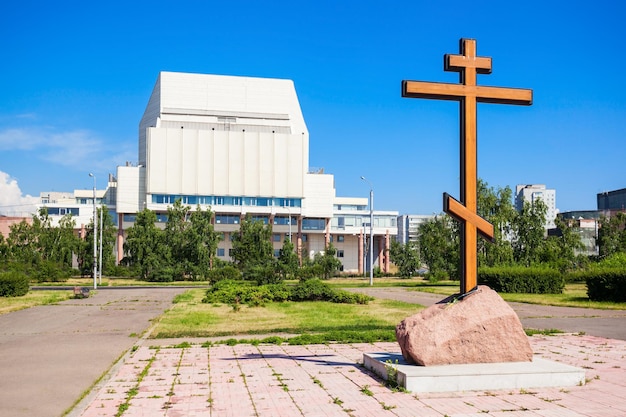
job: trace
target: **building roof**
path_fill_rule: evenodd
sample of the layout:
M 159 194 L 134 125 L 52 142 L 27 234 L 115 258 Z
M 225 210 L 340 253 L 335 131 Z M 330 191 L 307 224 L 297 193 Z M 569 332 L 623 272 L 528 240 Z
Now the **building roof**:
M 150 126 L 157 126 L 157 119 L 177 120 L 183 122 L 206 120 L 218 122 L 226 120 L 238 124 L 243 124 L 288 127 L 291 133 L 308 133 L 298 100 L 293 81 L 285 79 L 279 79 L 201 74 L 169 72 L 161 72 L 159 75 L 140 125 L 140 129 Z

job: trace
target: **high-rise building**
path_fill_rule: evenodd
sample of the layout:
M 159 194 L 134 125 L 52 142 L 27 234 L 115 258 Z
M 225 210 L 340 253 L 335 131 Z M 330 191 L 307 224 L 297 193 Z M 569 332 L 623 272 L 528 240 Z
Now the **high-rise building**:
M 554 221 L 558 213 L 556 206 L 556 190 L 552 189 L 547 189 L 545 185 L 541 184 L 531 184 L 527 185 L 517 185 L 516 189 L 515 206 L 518 211 L 522 211 L 524 202 L 532 203 L 539 199 L 547 206 L 545 229 L 551 229 L 555 227 L 555 223 Z
M 597 195 L 597 209 L 602 212 L 606 215 L 609 215 L 614 212 L 621 212 L 626 211 L 626 188 L 616 190 L 599 193 Z
M 399 243 L 404 244 L 411 242 L 417 242 L 419 234 L 419 226 L 435 217 L 434 215 L 400 215 L 397 220 L 398 232 L 396 239 Z

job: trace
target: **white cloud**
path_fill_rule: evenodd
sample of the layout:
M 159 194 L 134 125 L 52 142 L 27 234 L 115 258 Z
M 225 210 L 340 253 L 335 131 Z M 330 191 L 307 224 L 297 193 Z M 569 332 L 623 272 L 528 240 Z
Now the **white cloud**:
M 122 165 L 127 161 L 136 159 L 136 151 L 129 144 L 119 143 L 102 139 L 98 134 L 85 129 L 81 129 L 59 132 L 51 128 L 33 127 L 26 128 L 10 128 L 0 131 L 0 151 L 25 151 L 32 152 L 32 156 L 48 162 L 67 167 L 89 171 L 93 170 L 108 171 L 114 170 L 117 165 Z
M 7 173 L 0 171 L 0 214 L 11 216 L 29 216 L 37 211 L 35 205 L 38 201 L 38 198 L 28 195 L 24 196 L 16 180 L 10 177 Z

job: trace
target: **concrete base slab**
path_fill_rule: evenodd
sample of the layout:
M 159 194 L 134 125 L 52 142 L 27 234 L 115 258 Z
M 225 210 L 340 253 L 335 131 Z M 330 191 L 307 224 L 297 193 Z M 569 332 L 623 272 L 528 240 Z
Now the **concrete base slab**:
M 519 362 L 449 365 L 431 366 L 408 365 L 401 354 L 379 353 L 365 353 L 363 359 L 364 366 L 386 380 L 395 373 L 398 386 L 405 388 L 408 392 L 446 392 L 479 391 L 538 388 L 543 387 L 561 387 L 583 385 L 585 381 L 585 373 L 584 369 L 563 364 L 543 359 L 535 355 L 532 362 Z

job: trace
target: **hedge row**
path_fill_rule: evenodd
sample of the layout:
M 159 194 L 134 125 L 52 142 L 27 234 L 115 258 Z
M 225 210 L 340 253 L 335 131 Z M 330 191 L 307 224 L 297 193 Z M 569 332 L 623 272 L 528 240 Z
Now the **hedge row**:
M 24 273 L 16 271 L 0 272 L 0 297 L 13 297 L 22 296 L 28 293 L 29 289 L 29 277 Z
M 288 286 L 283 283 L 260 285 L 255 285 L 247 281 L 221 280 L 208 289 L 203 303 L 224 303 L 232 305 L 245 304 L 252 306 L 258 306 L 269 302 L 296 301 L 328 301 L 340 303 L 366 304 L 373 298 L 362 294 L 351 293 L 343 290 L 336 290 L 318 279 L 313 279 L 300 282 L 294 286 Z
M 480 268 L 478 271 L 478 280 L 480 284 L 486 285 L 498 292 L 509 293 L 561 294 L 565 286 L 565 280 L 563 275 L 557 270 L 547 268 L 503 267 L 495 267 L 493 268 Z
M 603 301 L 626 302 L 626 269 L 622 268 L 606 268 L 602 269 L 598 268 L 587 271 L 585 279 L 587 286 L 587 294 L 590 300 L 595 301 Z

